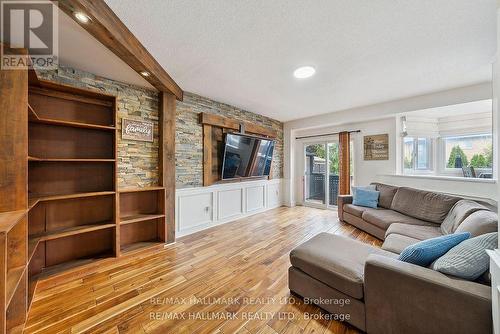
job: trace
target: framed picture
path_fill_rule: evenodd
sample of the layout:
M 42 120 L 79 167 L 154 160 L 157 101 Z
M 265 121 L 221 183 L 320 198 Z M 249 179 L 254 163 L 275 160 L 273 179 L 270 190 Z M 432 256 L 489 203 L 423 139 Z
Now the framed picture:
M 153 136 L 154 124 L 151 122 L 134 120 L 123 118 L 122 121 L 122 139 L 140 141 L 153 142 Z
M 378 135 L 364 136 L 364 160 L 389 160 L 389 134 L 380 134 Z

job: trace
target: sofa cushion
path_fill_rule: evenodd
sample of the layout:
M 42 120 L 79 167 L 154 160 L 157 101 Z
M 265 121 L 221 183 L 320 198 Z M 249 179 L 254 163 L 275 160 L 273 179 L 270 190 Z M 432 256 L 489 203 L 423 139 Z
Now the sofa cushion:
M 467 232 L 471 233 L 471 236 L 474 237 L 484 234 L 498 231 L 498 217 L 497 213 L 487 210 L 481 210 L 473 213 L 468 216 L 458 227 L 455 231 L 455 233 L 463 232 Z
M 459 201 L 460 198 L 439 193 L 404 187 L 400 187 L 397 191 L 392 202 L 391 209 L 418 219 L 440 224 L 442 223 L 455 203 Z
M 452 248 L 470 237 L 470 233 L 465 232 L 455 234 L 443 235 L 435 238 L 424 240 L 409 246 L 402 251 L 398 258 L 399 260 L 410 263 L 422 266 L 427 266 L 443 255 Z
M 387 230 L 390 225 L 394 223 L 401 223 L 415 225 L 432 225 L 432 223 L 427 222 L 408 216 L 392 210 L 382 209 L 375 210 L 376 209 L 366 210 L 361 217 L 366 221 L 377 226 L 382 229 Z
M 399 254 L 407 247 L 414 244 L 418 243 L 420 240 L 403 235 L 397 234 L 391 234 L 386 237 L 386 238 L 382 246 L 382 249 L 394 253 Z
M 329 286 L 354 298 L 361 299 L 363 295 L 364 266 L 367 258 L 370 254 L 380 254 L 392 257 L 397 257 L 397 255 L 358 241 L 344 237 L 326 233 L 321 233 L 292 250 L 290 254 L 290 259 L 292 266 L 299 269 L 309 275 Z
M 424 240 L 443 235 L 439 226 L 422 226 L 396 223 L 390 225 L 386 232 L 386 238 L 391 234 L 397 234 L 402 235 L 420 240 Z
M 399 187 L 384 184 L 380 183 L 373 183 L 371 184 L 376 186 L 376 190 L 380 192 L 379 199 L 379 206 L 383 208 L 390 209 L 394 197 Z
M 359 206 L 352 204 L 345 204 L 344 207 L 344 211 L 349 213 L 357 217 L 361 218 L 363 213 L 364 212 L 369 208 L 365 207 Z
M 451 249 L 432 264 L 432 269 L 439 271 L 443 273 L 469 280 L 474 280 L 478 278 L 488 270 L 490 261 L 486 250 L 496 248 L 498 244 L 498 232 L 494 232 L 481 235 L 464 241 Z
M 443 234 L 447 234 L 454 233 L 460 224 L 471 214 L 476 211 L 481 210 L 486 210 L 486 207 L 474 201 L 470 200 L 463 199 L 456 202 L 446 217 L 441 225 L 441 227 Z

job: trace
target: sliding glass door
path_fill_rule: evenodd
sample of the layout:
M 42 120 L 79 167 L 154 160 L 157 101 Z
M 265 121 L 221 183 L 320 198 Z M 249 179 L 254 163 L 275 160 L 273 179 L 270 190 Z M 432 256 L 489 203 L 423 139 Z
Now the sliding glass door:
M 337 206 L 337 199 L 339 192 L 339 141 L 327 143 L 327 153 L 329 163 L 328 174 L 328 202 L 327 202 L 329 206 Z
M 339 185 L 339 144 L 338 140 L 331 140 L 319 142 L 309 143 L 304 145 L 304 205 L 324 208 L 337 205 L 337 200 Z
M 304 180 L 305 184 L 304 195 L 305 203 L 315 206 L 324 206 L 326 203 L 326 182 L 325 182 L 327 171 L 327 161 L 326 156 L 325 143 L 317 143 L 313 144 L 305 145 L 305 175 Z

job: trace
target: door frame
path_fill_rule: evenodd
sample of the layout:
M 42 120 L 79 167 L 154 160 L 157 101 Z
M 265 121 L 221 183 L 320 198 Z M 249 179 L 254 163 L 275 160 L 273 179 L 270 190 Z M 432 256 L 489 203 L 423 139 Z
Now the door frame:
M 336 209 L 336 206 L 330 204 L 330 191 L 329 187 L 330 167 L 330 159 L 329 155 L 328 144 L 334 142 L 339 143 L 338 135 L 325 138 L 327 139 L 305 141 L 303 142 L 302 151 L 302 161 L 304 169 L 303 168 L 302 177 L 303 190 L 302 192 L 303 196 L 302 201 L 304 206 L 325 209 Z M 315 203 L 306 200 L 306 189 L 307 185 L 306 178 L 306 147 L 312 145 L 316 145 L 318 144 L 323 145 L 325 150 L 325 160 L 326 160 L 324 185 L 325 193 L 324 204 Z

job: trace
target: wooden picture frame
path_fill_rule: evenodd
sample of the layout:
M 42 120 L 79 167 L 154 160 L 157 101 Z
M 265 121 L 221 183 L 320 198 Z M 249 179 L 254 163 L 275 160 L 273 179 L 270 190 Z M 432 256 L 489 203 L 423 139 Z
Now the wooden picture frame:
M 389 160 L 389 134 L 379 134 L 377 135 L 364 136 L 364 160 Z

